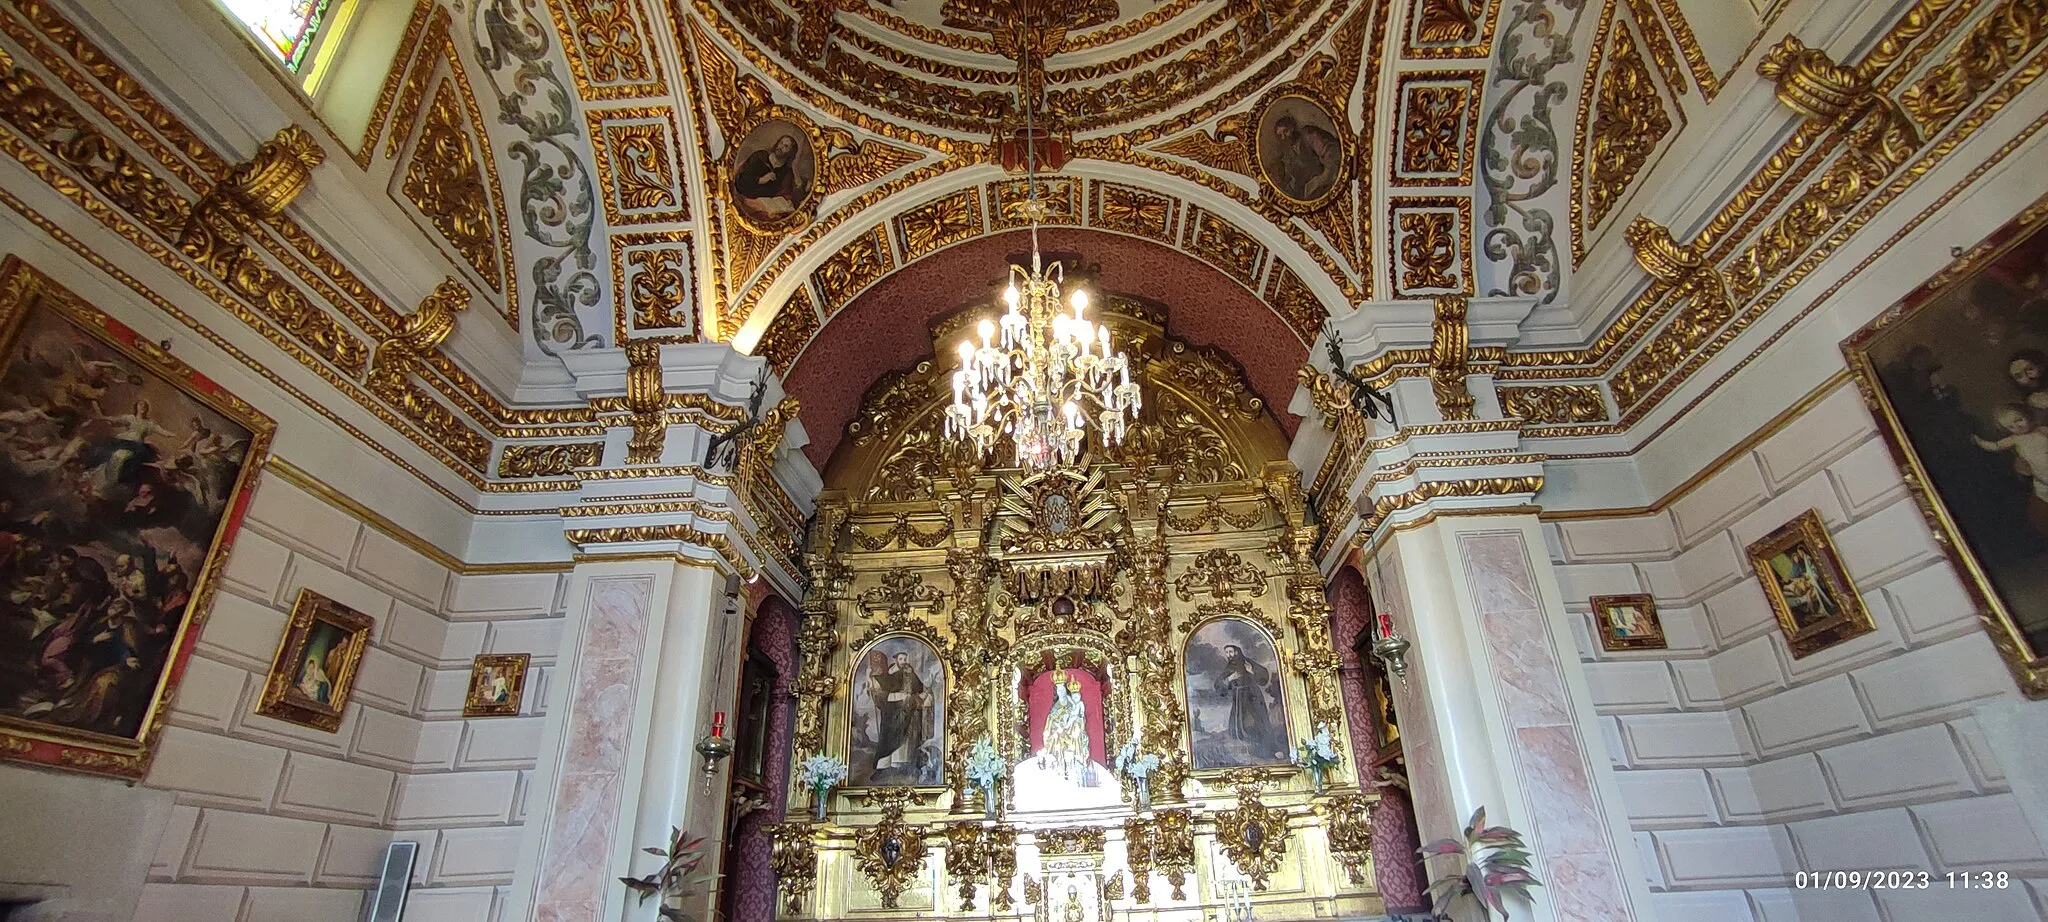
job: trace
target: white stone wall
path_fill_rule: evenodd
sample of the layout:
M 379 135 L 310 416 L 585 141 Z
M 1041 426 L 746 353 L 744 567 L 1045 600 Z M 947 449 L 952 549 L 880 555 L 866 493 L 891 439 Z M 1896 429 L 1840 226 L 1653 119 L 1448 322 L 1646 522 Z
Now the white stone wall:
M 1661 922 L 1840 922 L 1948 918 L 2023 920 L 2048 918 L 2048 855 L 2023 817 L 1972 711 L 2020 696 L 1953 570 L 1935 545 L 1854 386 L 1842 386 L 1654 515 L 1560 521 L 1547 529 L 1567 605 L 1581 614 L 1574 631 Z M 1793 659 L 1743 552 L 1746 546 L 1809 508 L 1819 510 L 1878 629 L 1802 659 Z M 1590 595 L 1652 593 L 1671 643 L 1667 651 L 1603 653 L 1591 632 Z M 1796 871 L 1922 869 L 1935 877 L 1928 890 L 1824 893 L 1794 890 Z M 2001 891 L 1950 889 L 1950 872 L 2011 871 L 2013 886 Z
M 397 838 L 421 843 L 407 922 L 481 922 L 495 918 L 516 857 L 527 785 L 539 746 L 540 707 L 560 644 L 560 574 L 459 575 L 272 473 L 266 473 L 235 546 L 145 787 L 170 791 L 172 804 L 142 890 L 137 922 L 350 922 L 357 919 L 387 843 Z M 376 626 L 340 730 L 330 734 L 253 713 L 294 598 L 307 586 L 373 616 Z M 533 653 L 522 716 L 464 720 L 461 713 L 471 657 L 481 652 Z M 43 773 L 72 804 L 53 813 L 106 821 L 106 792 L 124 790 L 119 783 Z M 62 825 L 39 824 L 10 834 L 66 836 Z M 0 774 L 34 770 L 0 766 Z

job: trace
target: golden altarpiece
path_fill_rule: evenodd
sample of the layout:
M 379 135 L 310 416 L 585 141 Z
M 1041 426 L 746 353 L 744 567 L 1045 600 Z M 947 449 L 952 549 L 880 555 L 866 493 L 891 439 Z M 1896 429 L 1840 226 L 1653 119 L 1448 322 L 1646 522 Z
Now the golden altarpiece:
M 830 466 L 806 556 L 812 579 L 803 609 L 794 763 L 819 752 L 847 761 L 852 773 L 817 820 L 799 780 L 774 850 L 784 919 L 1002 918 L 1051 920 L 1212 919 L 1224 905 L 1289 919 L 1380 913 L 1369 857 L 1371 792 L 1356 785 L 1322 580 L 1311 555 L 1314 531 L 1282 431 L 1229 359 L 1165 336 L 1162 311 L 1111 296 L 1101 311 L 1146 389 L 1140 424 L 1121 447 L 1086 458 L 1082 470 L 1029 475 L 967 463 L 942 436 L 941 415 L 950 398 L 950 363 L 928 361 L 876 384 Z M 1344 760 L 1322 787 L 1290 762 L 1297 743 L 1326 726 Z M 989 739 L 1009 770 L 990 806 L 964 768 L 980 739 Z M 1114 763 L 1125 746 L 1160 757 L 1144 793 Z M 993 307 L 958 312 L 933 330 L 942 356 L 967 322 L 995 313 Z

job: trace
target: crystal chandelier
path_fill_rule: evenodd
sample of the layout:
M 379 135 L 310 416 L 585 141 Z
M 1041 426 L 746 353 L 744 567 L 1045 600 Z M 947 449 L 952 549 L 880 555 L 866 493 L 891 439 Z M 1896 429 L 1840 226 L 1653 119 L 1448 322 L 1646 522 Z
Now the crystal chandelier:
M 1032 473 L 1076 464 L 1087 437 L 1086 426 L 1092 421 L 1104 448 L 1121 443 L 1141 406 L 1140 388 L 1130 378 L 1129 360 L 1113 347 L 1108 327 L 1087 320 L 1088 293 L 1076 288 L 1062 300 L 1063 266 L 1042 264 L 1037 227 L 1046 210 L 1039 199 L 1036 134 L 1030 95 L 1026 90 L 1028 197 L 1024 210 L 1031 223 L 1031 268 L 1011 265 L 1011 281 L 1004 294 L 1007 310 L 997 323 L 984 318 L 978 325 L 979 344 L 970 336 L 959 343 L 960 368 L 953 375 L 954 400 L 945 412 L 945 435 L 968 442 L 976 453 L 986 458 L 999 442 L 1008 439 L 1017 465 Z

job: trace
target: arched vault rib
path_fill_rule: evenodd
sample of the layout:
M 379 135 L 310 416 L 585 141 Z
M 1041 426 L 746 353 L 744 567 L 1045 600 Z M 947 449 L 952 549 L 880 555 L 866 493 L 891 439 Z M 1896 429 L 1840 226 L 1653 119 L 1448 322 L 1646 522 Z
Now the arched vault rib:
M 1013 227 L 950 246 L 894 270 L 868 287 L 835 313 L 800 354 L 785 357 L 785 388 L 802 399 L 804 425 L 813 442 L 806 450 L 822 465 L 859 409 L 862 394 L 888 371 L 908 367 L 933 352 L 931 322 L 964 307 L 987 302 L 1004 280 L 1009 258 L 1030 251 L 1029 232 Z M 1247 385 L 1273 409 L 1284 408 L 1294 389 L 1294 372 L 1308 356 L 1303 338 L 1243 284 L 1181 250 L 1131 234 L 1092 228 L 1051 227 L 1041 230 L 1041 247 L 1049 255 L 1075 256 L 1086 264 L 1100 264 L 1097 288 L 1163 306 L 1169 333 L 1197 346 L 1215 346 L 1243 366 Z M 1298 420 L 1277 411 L 1281 425 L 1291 433 Z
M 1106 238 L 1131 238 L 1178 254 L 1208 270 L 1217 285 L 1233 288 L 1273 322 L 1274 333 L 1305 351 L 1330 311 L 1346 309 L 1351 299 L 1317 254 L 1252 210 L 1208 188 L 1138 166 L 1083 162 L 1041 179 L 1041 195 L 1048 206 L 1047 227 L 1085 229 Z M 950 249 L 1025 226 L 1016 210 L 1025 198 L 1028 181 L 988 166 L 959 171 L 897 194 L 865 212 L 831 215 L 832 225 L 801 250 L 788 251 L 771 266 L 772 277 L 755 282 L 751 311 L 733 339 L 742 349 L 767 355 L 777 368 L 786 371 L 815 335 L 821 335 L 843 310 L 884 279 Z M 1000 255 L 990 262 L 991 273 L 1000 270 Z

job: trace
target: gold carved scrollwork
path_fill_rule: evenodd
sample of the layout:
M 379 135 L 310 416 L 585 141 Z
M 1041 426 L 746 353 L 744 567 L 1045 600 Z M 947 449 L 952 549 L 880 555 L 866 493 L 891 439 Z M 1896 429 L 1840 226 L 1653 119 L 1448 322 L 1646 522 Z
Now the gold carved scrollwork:
M 1332 795 L 1316 805 L 1315 810 L 1323 819 L 1331 853 L 1342 865 L 1349 880 L 1356 885 L 1372 884 L 1370 873 L 1372 834 L 1370 811 L 1374 797 L 1360 792 Z
M 960 821 L 947 824 L 945 828 L 946 847 L 946 871 L 957 885 L 963 913 L 973 913 L 975 888 L 979 879 L 987 874 L 989 869 L 988 829 L 980 821 Z
M 1586 182 L 1584 232 L 1598 227 L 1625 193 L 1660 142 L 1674 127 L 1661 96 L 1628 28 L 1616 22 L 1608 55 L 1609 62 L 1599 81 L 1592 106 L 1591 151 Z
M 1237 807 L 1217 813 L 1216 821 L 1218 841 L 1226 855 L 1240 872 L 1251 880 L 1255 890 L 1265 890 L 1273 872 L 1277 870 L 1286 851 L 1289 837 L 1286 810 L 1262 804 L 1256 783 L 1239 783 Z
M 1166 525 L 1173 530 L 1184 533 L 1205 531 L 1220 523 L 1236 530 L 1249 530 L 1257 527 L 1264 521 L 1266 509 L 1262 502 L 1248 511 L 1234 513 L 1225 508 L 1220 497 L 1210 496 L 1205 498 L 1201 512 L 1188 516 L 1176 516 L 1169 512 L 1165 519 Z
M 1469 327 L 1467 319 L 1469 301 L 1465 295 L 1444 295 L 1435 299 L 1433 335 L 1430 366 L 1432 388 L 1441 415 L 1445 421 L 1461 421 L 1474 419 L 1474 398 L 1465 382 L 1469 371 Z
M 991 908 L 998 913 L 1008 912 L 1012 907 L 1011 884 L 1016 872 L 1017 830 L 1010 825 L 996 825 L 987 829 L 988 872 L 990 876 L 991 896 Z
M 402 191 L 471 268 L 495 290 L 502 290 L 504 279 L 498 260 L 498 243 L 490 193 L 453 76 L 442 80 L 426 111 L 418 141 L 411 152 Z
M 469 290 L 455 279 L 446 279 L 420 303 L 415 311 L 401 320 L 391 335 L 377 346 L 366 383 L 375 395 L 398 408 L 439 443 L 476 470 L 484 470 L 491 447 L 490 441 L 463 422 L 450 408 L 436 400 L 413 380 L 425 361 L 453 332 L 456 314 L 467 309 L 472 298 Z
M 1268 575 L 1257 567 L 1225 549 L 1213 549 L 1200 554 L 1190 566 L 1175 582 L 1176 594 L 1183 601 L 1193 601 L 1200 590 L 1219 600 L 1232 600 L 1242 591 L 1256 598 L 1265 594 Z
M 1398 214 L 1401 233 L 1402 289 L 1409 290 L 1458 287 L 1460 283 L 1452 271 L 1457 261 L 1457 248 L 1454 238 L 1457 231 L 1457 215 L 1444 211 L 1410 211 Z
M 1039 831 L 1036 835 L 1038 850 L 1041 855 L 1050 856 L 1098 855 L 1105 851 L 1105 830 L 1099 827 L 1069 827 Z
M 1496 391 L 1505 417 L 1521 419 L 1533 424 L 1600 423 L 1608 418 L 1607 408 L 1597 386 L 1572 384 L 1552 386 L 1503 387 Z
M 903 818 L 907 797 L 889 797 L 888 794 L 909 794 L 908 789 L 890 789 L 877 799 L 883 804 L 883 821 L 860 832 L 855 836 L 854 859 L 857 867 L 868 879 L 879 896 L 883 909 L 896 909 L 904 889 L 922 873 L 928 850 L 926 839 L 928 829 L 925 825 L 904 823 Z
M 890 623 L 910 619 L 913 607 L 924 607 L 935 610 L 940 607 L 946 595 L 945 591 L 925 583 L 918 572 L 903 567 L 889 569 L 883 576 L 882 585 L 870 588 L 861 594 L 860 601 L 869 612 L 881 612 Z
M 1195 870 L 1195 843 L 1192 817 L 1187 810 L 1166 810 L 1156 814 L 1153 826 L 1152 843 L 1153 866 L 1172 886 L 1172 899 L 1179 901 L 1187 899 L 1184 888 L 1189 874 Z
M 1131 816 L 1124 821 L 1124 841 L 1127 865 L 1132 877 L 1131 896 L 1134 902 L 1142 904 L 1150 902 L 1150 883 L 1153 855 L 1152 823 L 1143 816 Z
M 814 889 L 817 875 L 817 859 L 815 851 L 813 826 L 801 823 L 788 823 L 771 826 L 772 847 L 771 866 L 776 876 L 778 890 L 783 900 L 784 912 L 794 916 L 801 912 L 803 899 Z
M 943 526 L 931 531 L 921 531 L 912 526 L 908 513 L 899 513 L 894 516 L 892 527 L 880 532 L 870 533 L 857 529 L 852 532 L 852 540 L 859 550 L 871 551 L 905 547 L 932 548 L 944 543 L 950 535 L 950 531 Z
M 578 469 L 594 467 L 601 463 L 602 442 L 567 444 L 507 444 L 499 456 L 497 475 L 502 478 L 523 478 L 556 477 L 572 474 Z
M 1838 64 L 1823 51 L 1806 45 L 1796 37 L 1788 36 L 1767 51 L 1758 66 L 1759 74 L 1776 83 L 1775 93 L 1781 103 L 1808 118 L 1824 122 L 1832 122 L 1850 115 L 1875 99 L 1869 75 L 1859 68 Z
M 1213 133 L 1196 130 L 1156 145 L 1152 149 L 1160 153 L 1183 158 L 1221 172 L 1250 176 L 1255 173 L 1247 139 L 1249 132 L 1248 115 L 1239 114 L 1222 118 Z
M 660 344 L 654 341 L 636 340 L 626 344 L 625 351 L 628 364 L 625 401 L 632 428 L 626 459 L 628 464 L 651 464 L 658 461 L 663 450 L 666 432 L 666 401 L 664 391 Z

